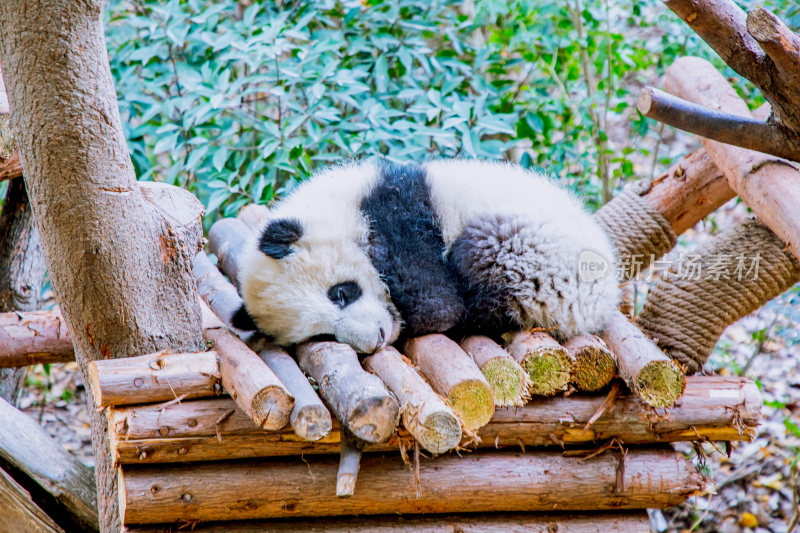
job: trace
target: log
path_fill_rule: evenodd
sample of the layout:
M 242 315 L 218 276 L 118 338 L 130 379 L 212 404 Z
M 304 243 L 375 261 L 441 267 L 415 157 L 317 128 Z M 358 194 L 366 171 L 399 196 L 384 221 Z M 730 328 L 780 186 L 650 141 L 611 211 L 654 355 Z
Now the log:
M 65 514 L 67 519 L 77 527 L 98 530 L 98 517 L 94 476 L 92 470 L 81 463 L 50 437 L 48 433 L 35 421 L 0 398 L 0 459 L 37 484 L 53 498 L 58 508 Z
M 208 232 L 208 242 L 209 250 L 217 256 L 219 268 L 237 288 L 239 287 L 238 274 L 240 270 L 240 261 L 245 247 L 252 232 L 243 222 L 234 218 L 223 218 L 214 223 Z
M 269 216 L 269 210 L 267 206 L 256 204 L 250 204 L 243 207 L 237 215 L 237 219 L 243 222 L 251 231 L 255 231 L 265 223 Z
M 658 414 L 633 394 L 622 394 L 610 408 L 587 428 L 587 424 L 603 406 L 604 396 L 577 394 L 547 398 L 535 398 L 524 407 L 498 408 L 489 424 L 476 431 L 480 441 L 469 446 L 487 447 L 572 445 L 606 441 L 615 438 L 627 444 L 697 440 L 728 441 L 753 440 L 760 420 L 761 397 L 756 385 L 747 378 L 712 376 L 692 376 L 687 379 L 686 390 L 667 414 Z M 161 463 L 311 454 L 333 454 L 339 451 L 339 432 L 337 423 L 329 436 L 313 443 L 297 438 L 291 430 L 263 432 L 226 397 L 173 404 L 160 411 L 154 406 L 133 406 L 110 409 L 110 435 L 120 463 Z M 407 448 L 412 445 L 409 434 L 401 428 L 388 442 L 367 446 L 366 451 L 396 451 L 402 444 Z
M 504 339 L 507 343 L 506 349 L 528 374 L 531 382 L 530 391 L 532 395 L 551 396 L 561 391 L 567 390 L 574 371 L 575 361 L 561 345 L 547 333 L 539 331 L 532 330 L 509 333 L 504 335 Z
M 362 452 L 356 440 L 347 435 L 347 431 L 343 428 L 340 431 L 341 450 L 336 483 L 336 496 L 340 498 L 350 497 L 354 495 L 357 478 L 360 467 Z
M 390 346 L 366 358 L 363 362 L 365 368 L 379 377 L 400 401 L 403 424 L 408 431 L 424 449 L 434 454 L 444 453 L 456 447 L 461 441 L 461 426 L 455 414 L 414 369 L 404 361 L 402 355 Z
M 174 353 L 162 352 L 121 359 L 90 361 L 88 369 L 89 381 L 96 407 L 115 405 L 142 404 L 167 401 L 177 398 L 186 399 L 220 395 L 222 391 L 219 365 L 216 352 Z
M 9 475 L 4 470 L 0 469 L 0 507 L 3 511 L 3 530 L 18 533 L 64 533 L 63 529 L 56 524 L 32 499 L 30 494 Z
M 784 129 L 786 133 L 782 143 L 776 147 L 793 146 L 800 151 L 800 114 L 797 110 L 797 103 L 800 98 L 800 89 L 793 74 L 797 72 L 797 37 L 771 13 L 756 9 L 748 16 L 733 0 L 664 0 L 667 7 L 680 16 L 705 42 L 709 44 L 732 69 L 755 84 L 775 109 L 777 121 Z
M 405 352 L 431 384 L 434 390 L 446 398 L 450 406 L 459 417 L 465 429 L 469 431 L 474 431 L 487 424 L 491 418 L 494 411 L 494 398 L 489 384 L 471 357 L 464 352 L 458 344 L 442 334 L 431 334 L 409 339 L 405 347 Z
M 415 533 L 592 533 L 604 532 L 651 533 L 650 525 L 647 513 L 640 511 L 621 511 L 615 512 L 552 514 L 530 513 L 489 513 L 478 516 L 463 515 L 407 516 L 360 516 L 355 524 L 352 517 L 342 518 L 319 518 L 311 520 L 286 520 L 250 521 L 198 524 L 192 529 L 192 533 L 275 533 L 292 532 L 315 533 L 405 533 L 411 531 Z M 183 533 L 185 528 L 179 525 L 168 527 L 132 526 L 125 529 L 124 533 Z
M 295 399 L 295 403 L 290 416 L 290 424 L 296 435 L 305 441 L 316 441 L 322 439 L 328 435 L 332 428 L 332 419 L 331 415 L 293 358 L 288 355 L 284 350 L 275 345 L 270 345 L 258 351 L 259 356 L 284 384 Z
M 223 387 L 236 402 L 238 406 L 262 428 L 268 430 L 279 430 L 288 424 L 294 403 L 294 399 L 283 383 L 255 353 L 241 340 L 225 327 L 205 328 L 202 333 L 206 341 L 213 343 L 219 358 L 219 367 Z
M 651 206 L 668 220 L 674 232 L 678 235 L 693 227 L 700 221 L 733 198 L 735 194 L 728 184 L 724 176 L 707 153 L 701 148 L 686 156 L 660 176 L 652 181 L 648 190 L 643 196 Z
M 17 367 L 40 363 L 59 363 L 74 360 L 73 345 L 65 323 L 58 311 L 34 311 L 23 313 L 12 312 L 0 313 L 0 367 Z
M 0 181 L 10 180 L 22 177 L 22 168 L 18 153 L 16 150 L 6 158 L 0 160 Z
M 227 326 L 231 327 L 231 318 L 241 305 L 242 300 L 235 288 L 220 272 L 211 262 L 207 255 L 201 251 L 196 256 L 194 262 L 194 270 L 197 281 L 197 289 L 198 293 L 208 306 Z
M 800 149 L 785 142 L 785 130 L 773 122 L 765 121 L 708 108 L 650 87 L 641 90 L 637 106 L 640 112 L 647 117 L 688 132 L 720 142 L 795 160 L 800 159 Z
M 796 185 L 800 177 L 800 170 L 783 160 L 763 154 L 706 139 L 701 139 L 706 150 L 725 175 L 731 187 L 778 237 L 789 244 L 795 256 L 800 258 L 800 215 L 795 207 L 800 204 L 800 189 Z M 708 62 L 699 58 L 686 57 L 676 60 L 666 73 L 666 88 L 670 93 L 713 109 L 724 109 L 728 112 L 747 117 L 750 113 L 747 106 L 721 74 Z
M 619 375 L 633 391 L 646 403 L 656 408 L 671 407 L 684 391 L 686 380 L 683 372 L 676 362 L 669 358 L 631 322 L 619 312 L 615 312 L 609 320 L 601 336 L 617 357 Z
M 297 349 L 297 357 L 300 368 L 318 383 L 320 393 L 328 405 L 342 424 L 357 438 L 369 443 L 385 442 L 394 432 L 399 421 L 400 409 L 397 401 L 379 378 L 364 371 L 359 363 L 357 354 L 352 348 L 344 344 L 333 342 L 311 342 L 302 344 Z
M 194 465 L 123 467 L 119 469 L 120 507 L 124 524 L 153 523 L 221 519 L 251 519 L 311 516 L 335 516 L 364 514 L 531 511 L 657 508 L 675 505 L 705 489 L 707 482 L 688 459 L 668 448 L 631 449 L 624 456 L 608 453 L 589 459 L 565 456 L 558 452 L 525 453 L 500 451 L 421 460 L 418 484 L 399 457 L 364 456 L 359 474 L 359 491 L 350 498 L 338 499 L 333 495 L 339 461 L 329 458 L 289 458 Z M 252 487 L 270 487 L 258 492 Z
M 483 374 L 490 386 L 494 397 L 496 406 L 523 406 L 530 397 L 529 389 L 531 384 L 528 375 L 516 361 L 501 347 L 489 338 L 484 336 L 476 335 L 468 337 L 461 341 L 460 346 L 471 357 Z
M 617 373 L 617 365 L 616 358 L 601 339 L 594 335 L 580 335 L 565 343 L 564 348 L 575 360 L 575 367 L 573 383 L 578 390 L 587 391 L 597 391 L 608 385 Z

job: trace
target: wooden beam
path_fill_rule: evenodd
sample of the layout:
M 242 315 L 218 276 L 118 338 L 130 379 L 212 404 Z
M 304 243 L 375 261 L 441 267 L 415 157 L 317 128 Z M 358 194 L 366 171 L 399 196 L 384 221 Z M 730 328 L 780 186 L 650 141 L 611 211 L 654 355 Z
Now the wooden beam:
M 400 457 L 364 456 L 359 474 L 359 490 L 347 499 L 336 499 L 335 492 L 338 459 L 315 457 L 170 466 L 124 467 L 119 469 L 120 509 L 125 524 L 320 516 L 334 516 L 367 514 L 526 511 L 629 509 L 657 508 L 675 505 L 706 489 L 706 481 L 691 462 L 670 447 L 628 449 L 626 454 L 606 453 L 590 459 L 566 456 L 559 452 L 529 453 L 498 451 L 421 460 L 417 481 Z
M 219 395 L 222 391 L 221 378 L 216 352 L 174 353 L 163 352 L 121 359 L 90 361 L 88 370 L 92 392 L 97 407 L 116 405 L 143 404 L 174 400 L 175 398 L 188 399 Z
M 666 413 L 658 413 L 633 395 L 622 395 L 593 424 L 588 423 L 603 408 L 604 396 L 579 394 L 534 399 L 524 407 L 497 408 L 491 422 L 476 432 L 479 440 L 464 441 L 461 445 L 473 447 L 501 447 L 569 445 L 584 445 L 616 438 L 627 444 L 700 440 L 726 441 L 751 440 L 755 435 L 760 420 L 761 396 L 755 384 L 747 378 L 692 376 L 687 379 L 686 393 Z M 119 462 L 138 464 L 335 453 L 339 451 L 338 423 L 327 437 L 312 443 L 298 438 L 288 429 L 278 432 L 263 432 L 227 398 L 187 401 L 161 409 L 157 406 L 134 406 L 109 409 L 110 437 Z M 396 436 L 384 443 L 367 446 L 366 451 L 393 451 L 404 445 L 407 449 L 412 443 L 409 434 L 401 428 Z
M 2 526 L 5 531 L 20 533 L 64 533 L 64 530 L 55 523 L 32 499 L 30 493 L 20 485 L 4 471 L 0 468 L 0 508 L 3 512 L 2 521 Z
M 701 139 L 706 150 L 726 177 L 731 187 L 775 234 L 790 246 L 795 256 L 800 258 L 800 212 L 796 209 L 800 202 L 800 188 L 796 186 L 800 178 L 800 171 L 797 166 L 775 157 L 732 146 L 708 139 Z M 721 74 L 708 62 L 700 58 L 686 57 L 677 60 L 669 67 L 666 77 L 666 88 L 671 93 L 706 107 L 717 109 L 743 116 L 751 116 L 747 106 Z
M 191 533 L 392 533 L 477 533 L 595 533 L 599 531 L 633 533 L 651 533 L 647 512 L 640 511 L 615 512 L 550 514 L 534 513 L 486 513 L 479 515 L 389 516 L 360 516 L 355 522 L 352 517 L 342 518 L 319 518 L 311 520 L 281 520 L 204 523 L 194 525 Z M 168 526 L 129 526 L 123 533 L 185 533 L 182 525 Z
M 74 360 L 73 344 L 65 323 L 58 311 L 33 311 L 22 313 L 16 312 L 0 313 L 0 367 L 17 367 L 40 363 L 55 363 L 66 362 Z
M 53 497 L 74 522 L 88 528 L 98 529 L 98 522 L 95 481 L 93 472 L 65 450 L 35 421 L 0 398 L 0 458 L 34 481 Z

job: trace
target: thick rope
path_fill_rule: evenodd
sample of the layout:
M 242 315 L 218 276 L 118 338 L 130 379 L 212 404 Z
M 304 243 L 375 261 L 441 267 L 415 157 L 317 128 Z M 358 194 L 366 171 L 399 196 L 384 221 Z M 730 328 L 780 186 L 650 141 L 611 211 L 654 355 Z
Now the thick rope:
M 643 309 L 637 319 L 637 325 L 663 349 L 665 353 L 685 366 L 688 373 L 694 373 L 704 365 L 718 340 L 727 326 L 756 310 L 769 300 L 783 293 L 800 280 L 800 263 L 773 232 L 764 225 L 749 219 L 717 237 L 693 254 L 688 254 L 660 278 L 650 290 Z
M 670 223 L 641 196 L 646 190 L 646 181 L 644 186 L 637 184 L 633 187 L 626 187 L 624 191 L 597 212 L 594 217 L 610 238 L 617 252 L 621 281 L 627 280 L 644 270 L 654 261 L 672 249 L 677 241 L 677 237 L 671 227 Z

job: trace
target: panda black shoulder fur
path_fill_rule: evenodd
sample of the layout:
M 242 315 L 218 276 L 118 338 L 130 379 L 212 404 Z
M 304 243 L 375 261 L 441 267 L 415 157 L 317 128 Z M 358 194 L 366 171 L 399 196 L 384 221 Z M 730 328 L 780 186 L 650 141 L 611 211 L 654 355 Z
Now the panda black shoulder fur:
M 530 327 L 553 327 L 557 336 L 564 338 L 601 329 L 620 299 L 613 268 L 595 281 L 582 281 L 579 275 L 579 255 L 590 250 L 613 266 L 614 252 L 605 234 L 575 198 L 545 177 L 510 164 L 465 160 L 440 160 L 419 164 L 396 165 L 372 159 L 331 167 L 313 176 L 270 211 L 270 217 L 246 250 L 240 279 L 245 303 L 233 319 L 237 328 L 262 330 L 280 344 L 291 345 L 319 335 L 329 335 L 361 352 L 370 353 L 396 340 L 401 330 L 411 335 L 454 330 L 491 333 Z

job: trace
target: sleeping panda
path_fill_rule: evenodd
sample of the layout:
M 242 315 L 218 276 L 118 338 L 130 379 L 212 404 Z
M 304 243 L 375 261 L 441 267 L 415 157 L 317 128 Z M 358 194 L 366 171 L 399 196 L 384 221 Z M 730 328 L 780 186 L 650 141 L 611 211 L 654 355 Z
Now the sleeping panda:
M 362 353 L 372 353 L 404 335 L 417 335 L 435 332 L 501 333 L 515 328 L 548 327 L 561 339 L 599 330 L 619 302 L 620 290 L 612 273 L 592 280 L 581 279 L 578 260 L 585 251 L 613 266 L 614 252 L 605 234 L 575 198 L 543 176 L 511 164 L 468 160 L 437 160 L 419 164 L 398 165 L 375 159 L 328 167 L 297 187 L 289 196 L 270 210 L 269 218 L 244 252 L 240 278 L 244 303 L 232 319 L 234 326 L 246 330 L 259 329 L 281 345 L 292 345 L 317 336 L 330 336 Z

